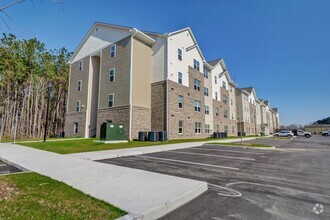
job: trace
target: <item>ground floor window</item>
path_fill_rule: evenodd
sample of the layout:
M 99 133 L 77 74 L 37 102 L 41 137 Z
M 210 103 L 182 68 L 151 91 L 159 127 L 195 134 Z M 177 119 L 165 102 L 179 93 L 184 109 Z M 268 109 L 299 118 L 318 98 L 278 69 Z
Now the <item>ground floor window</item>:
M 184 130 L 184 125 L 183 121 L 179 121 L 179 134 L 183 134 Z
M 74 134 L 77 134 L 78 132 L 78 122 L 74 122 Z
M 224 132 L 227 133 L 228 133 L 228 125 L 225 125 L 224 128 Z
M 201 122 L 195 122 L 195 134 L 201 134 Z
M 232 132 L 234 135 L 235 131 L 235 126 L 232 126 Z
M 205 133 L 208 134 L 210 133 L 210 125 L 209 124 L 205 124 Z

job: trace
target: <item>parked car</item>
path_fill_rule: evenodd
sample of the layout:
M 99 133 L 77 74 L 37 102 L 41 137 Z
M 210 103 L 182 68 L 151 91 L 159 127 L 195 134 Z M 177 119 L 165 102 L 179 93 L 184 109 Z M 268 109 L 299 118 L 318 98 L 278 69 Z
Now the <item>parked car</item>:
M 292 131 L 283 130 L 283 131 L 278 132 L 274 134 L 274 137 L 289 137 L 289 138 L 294 136 L 294 133 L 293 135 Z
M 311 132 L 306 132 L 302 130 L 298 130 L 297 132 L 297 136 L 306 136 L 304 137 L 309 138 L 313 135 L 312 134 Z
M 321 134 L 324 136 L 329 136 L 330 134 L 330 130 L 326 131 L 322 131 Z

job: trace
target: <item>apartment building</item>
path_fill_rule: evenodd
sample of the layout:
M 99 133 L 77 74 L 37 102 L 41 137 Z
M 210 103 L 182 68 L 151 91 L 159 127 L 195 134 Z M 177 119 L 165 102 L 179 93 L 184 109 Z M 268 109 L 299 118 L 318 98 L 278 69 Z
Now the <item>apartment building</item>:
M 139 131 L 167 131 L 169 139 L 196 138 L 210 137 L 214 131 L 227 132 L 229 136 L 236 136 L 238 131 L 238 120 L 246 120 L 244 126 L 249 129 L 249 134 L 257 133 L 255 125 L 256 104 L 248 102 L 251 97 L 248 91 L 238 89 L 237 84 L 233 82 L 223 59 L 207 62 L 190 28 L 186 28 L 173 32 L 164 34 L 142 31 L 134 28 L 95 22 L 70 59 L 70 74 L 67 112 L 65 130 L 67 136 L 82 136 L 86 137 L 99 136 L 100 126 L 105 121 L 123 124 L 126 139 L 137 139 Z M 246 108 L 236 106 L 245 105 L 248 111 L 241 111 Z

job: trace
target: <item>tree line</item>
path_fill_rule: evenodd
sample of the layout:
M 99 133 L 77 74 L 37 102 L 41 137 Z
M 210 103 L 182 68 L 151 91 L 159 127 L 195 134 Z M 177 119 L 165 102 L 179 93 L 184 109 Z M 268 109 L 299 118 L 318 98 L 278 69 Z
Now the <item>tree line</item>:
M 4 34 L 0 40 L 0 141 L 4 139 L 9 139 L 13 140 L 16 133 L 16 139 L 30 139 L 41 138 L 44 133 L 45 119 L 46 114 L 48 82 L 52 82 L 49 110 L 48 127 L 47 135 L 51 136 L 55 136 L 64 129 L 68 83 L 69 67 L 68 60 L 71 55 L 64 47 L 56 50 L 47 50 L 44 44 L 35 38 L 26 40 L 17 39 L 15 35 L 10 34 L 8 35 Z

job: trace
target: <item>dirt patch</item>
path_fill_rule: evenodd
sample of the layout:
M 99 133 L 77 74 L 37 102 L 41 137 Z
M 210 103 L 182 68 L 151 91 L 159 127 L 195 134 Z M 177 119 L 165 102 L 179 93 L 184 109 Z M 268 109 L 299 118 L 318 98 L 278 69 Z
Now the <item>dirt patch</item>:
M 16 186 L 16 185 L 10 182 L 4 181 L 0 181 L 0 202 L 6 200 L 10 200 L 17 196 L 19 194 L 19 190 Z

